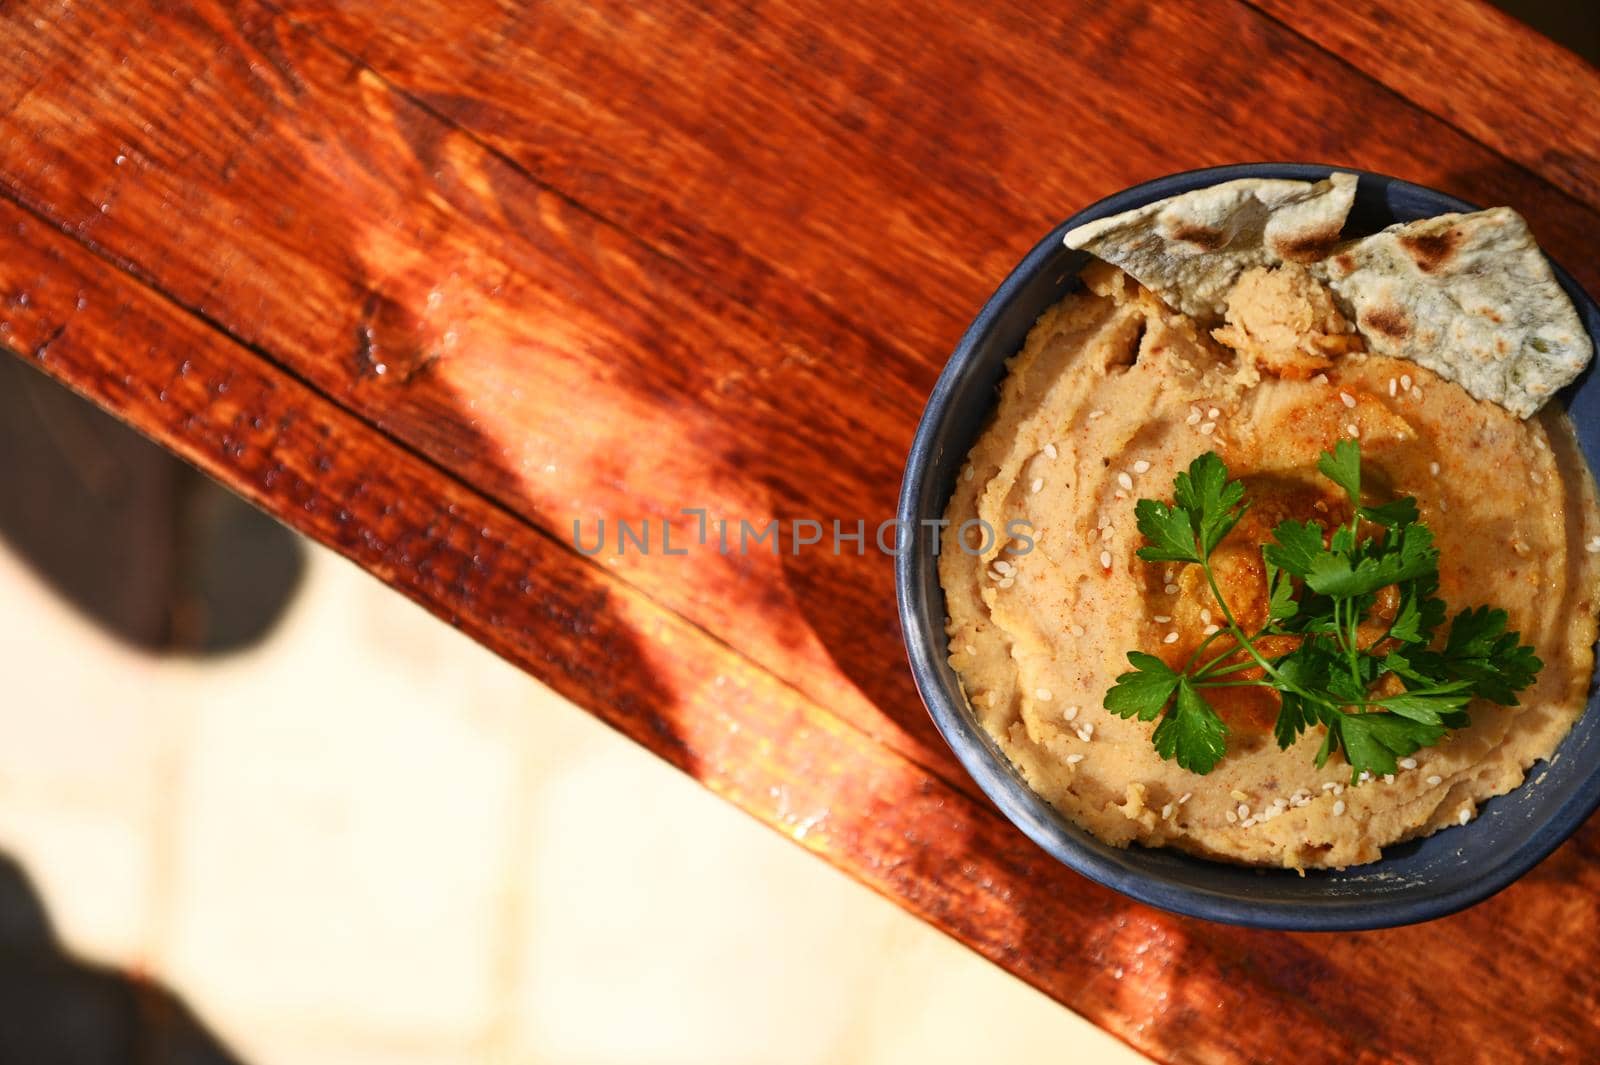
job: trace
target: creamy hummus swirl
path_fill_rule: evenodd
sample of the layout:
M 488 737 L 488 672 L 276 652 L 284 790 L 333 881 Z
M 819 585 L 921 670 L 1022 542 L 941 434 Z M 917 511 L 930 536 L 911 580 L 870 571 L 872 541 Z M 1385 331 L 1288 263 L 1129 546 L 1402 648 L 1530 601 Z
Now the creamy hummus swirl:
M 1519 786 L 1533 763 L 1549 756 L 1584 708 L 1592 665 L 1600 575 L 1600 516 L 1595 489 L 1564 414 L 1552 407 L 1526 422 L 1409 362 L 1367 355 L 1312 278 L 1261 271 L 1239 279 L 1220 342 L 1115 269 L 1097 263 L 1085 271 L 1085 288 L 1044 313 L 1009 366 L 994 417 L 973 449 L 947 508 L 939 571 L 948 602 L 950 659 L 979 718 L 1036 791 L 1078 823 L 1111 844 L 1167 845 L 1221 860 L 1291 867 L 1342 867 L 1378 859 L 1382 847 L 1471 819 L 1479 801 Z M 1440 593 L 1453 612 L 1485 603 L 1503 608 L 1545 665 L 1515 709 L 1474 702 L 1471 726 L 1414 755 L 1394 777 L 1349 785 L 1349 769 L 1337 756 L 1319 771 L 1312 762 L 1323 731 L 1315 728 L 1285 752 L 1272 737 L 1277 697 L 1266 689 L 1238 688 L 1216 704 L 1230 728 L 1228 754 L 1210 774 L 1198 776 L 1160 758 L 1150 744 L 1151 724 L 1109 715 L 1101 702 L 1134 649 L 1180 663 L 1220 618 L 1198 568 L 1142 562 L 1133 509 L 1139 497 L 1170 498 L 1173 477 L 1198 455 L 1214 449 L 1247 487 L 1253 510 L 1217 552 L 1225 594 L 1241 615 L 1264 608 L 1258 546 L 1283 519 L 1338 520 L 1345 501 L 1316 471 L 1317 457 L 1342 437 L 1360 438 L 1365 482 L 1375 499 L 1413 494 L 1440 547 Z M 976 517 L 998 530 L 1017 520 L 1032 526 L 1031 543 L 1004 540 L 977 554 L 961 549 L 959 526 Z

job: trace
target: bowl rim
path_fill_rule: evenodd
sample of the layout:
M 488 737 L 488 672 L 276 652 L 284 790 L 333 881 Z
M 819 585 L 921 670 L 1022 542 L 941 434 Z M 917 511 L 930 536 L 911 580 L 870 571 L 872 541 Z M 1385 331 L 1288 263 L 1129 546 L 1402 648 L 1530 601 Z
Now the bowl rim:
M 969 775 L 1004 815 L 1048 854 L 1081 875 L 1133 899 L 1167 911 L 1233 925 L 1274 930 L 1358 931 L 1417 923 L 1456 913 L 1501 891 L 1549 856 L 1600 806 L 1600 765 L 1533 831 L 1482 876 L 1451 890 L 1413 899 L 1353 892 L 1329 896 L 1325 901 L 1241 899 L 1229 893 L 1173 882 L 1121 859 L 1131 851 L 1098 852 L 1065 831 L 1059 814 L 1025 784 L 989 734 L 955 702 L 966 698 L 942 683 L 939 666 L 947 651 L 943 631 L 929 632 L 921 623 L 930 601 L 917 574 L 929 555 L 918 532 L 930 497 L 937 499 L 939 518 L 948 499 L 949 486 L 931 483 L 931 470 L 953 410 L 957 385 L 1005 308 L 1059 251 L 1064 234 L 1073 227 L 1191 189 L 1244 177 L 1321 181 L 1333 172 L 1349 173 L 1431 199 L 1448 211 L 1471 212 L 1482 208 L 1444 192 L 1378 172 L 1351 167 L 1306 163 L 1248 162 L 1173 172 L 1130 186 L 1087 205 L 1056 226 L 1035 245 L 992 294 L 962 336 L 933 386 L 918 424 L 906 462 L 896 512 L 898 528 L 912 530 L 909 549 L 895 555 L 896 607 L 915 685 L 938 730 Z M 1574 302 L 1598 350 L 1600 339 L 1592 326 L 1600 309 L 1570 274 L 1546 254 L 1556 278 Z M 1348 869 L 1378 870 L 1385 859 Z

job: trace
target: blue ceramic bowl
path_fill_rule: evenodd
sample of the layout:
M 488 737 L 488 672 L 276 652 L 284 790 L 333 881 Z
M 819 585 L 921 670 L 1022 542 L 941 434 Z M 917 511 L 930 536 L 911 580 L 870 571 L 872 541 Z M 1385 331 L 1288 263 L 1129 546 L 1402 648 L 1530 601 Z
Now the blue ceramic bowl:
M 1241 867 L 1199 859 L 1168 849 L 1112 848 L 1074 825 L 1034 793 L 972 715 L 946 656 L 945 607 L 929 536 L 918 535 L 896 561 L 898 609 L 915 681 L 938 728 L 972 777 L 1005 814 L 1046 851 L 1082 875 L 1142 902 L 1186 915 L 1253 927 L 1300 930 L 1372 929 L 1425 921 L 1468 907 L 1507 886 L 1552 852 L 1600 805 L 1600 698 L 1592 689 L 1588 710 L 1559 747 L 1559 759 L 1529 773 L 1540 780 L 1483 803 L 1474 822 L 1389 848 L 1380 862 L 1341 871 L 1289 871 Z M 989 300 L 957 346 L 928 401 L 907 461 L 897 512 L 903 528 L 917 529 L 943 514 L 955 477 L 993 407 L 1005 360 L 1019 349 L 1037 316 L 1071 290 L 1088 256 L 1063 246 L 1062 235 L 1074 226 L 1196 188 L 1244 177 L 1322 180 L 1335 168 L 1301 164 L 1246 164 L 1185 172 L 1147 182 L 1111 196 L 1067 219 L 1035 247 Z M 1393 223 L 1478 208 L 1436 191 L 1383 175 L 1359 172 L 1361 181 L 1345 233 L 1359 236 Z M 1588 372 L 1559 399 L 1569 409 L 1590 468 L 1600 469 L 1600 383 Z M 1576 306 L 1588 332 L 1600 345 L 1600 309 L 1558 265 L 1554 272 Z

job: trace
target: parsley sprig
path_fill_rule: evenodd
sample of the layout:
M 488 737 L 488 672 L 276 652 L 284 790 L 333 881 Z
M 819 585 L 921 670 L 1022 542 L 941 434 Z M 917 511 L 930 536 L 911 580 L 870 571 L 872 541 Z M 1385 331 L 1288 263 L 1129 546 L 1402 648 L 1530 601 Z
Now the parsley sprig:
M 1467 706 L 1474 697 L 1511 707 L 1543 666 L 1517 632 L 1507 632 L 1507 612 L 1482 606 L 1457 613 L 1442 639 L 1437 635 L 1448 610 L 1438 594 L 1438 552 L 1411 496 L 1372 506 L 1362 504 L 1360 445 L 1347 439 L 1322 455 L 1317 468 L 1349 498 L 1351 519 L 1327 529 L 1319 522 L 1283 521 L 1261 549 L 1267 589 L 1267 617 L 1247 633 L 1222 593 L 1210 559 L 1247 510 L 1244 484 L 1231 479 L 1216 453 L 1203 454 L 1175 478 L 1173 503 L 1141 498 L 1135 507 L 1138 529 L 1148 542 L 1137 553 L 1144 561 L 1198 565 L 1224 622 L 1175 669 L 1152 653 L 1129 652 L 1130 672 L 1122 674 L 1104 698 L 1105 709 L 1122 717 L 1158 722 L 1151 739 L 1159 754 L 1198 774 L 1209 773 L 1226 753 L 1228 728 L 1204 694 L 1210 689 L 1259 685 L 1277 692 L 1281 704 L 1274 730 L 1280 748 L 1288 749 L 1309 728 L 1326 730 L 1314 762 L 1319 768 L 1342 750 L 1355 783 L 1363 771 L 1378 776 L 1396 772 L 1396 759 L 1437 743 L 1451 730 L 1469 725 Z

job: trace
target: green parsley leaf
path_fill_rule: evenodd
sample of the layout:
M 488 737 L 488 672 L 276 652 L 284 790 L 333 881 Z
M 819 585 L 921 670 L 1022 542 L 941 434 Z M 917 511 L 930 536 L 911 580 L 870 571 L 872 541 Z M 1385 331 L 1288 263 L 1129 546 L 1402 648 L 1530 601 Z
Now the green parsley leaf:
M 1150 499 L 1140 499 L 1135 506 L 1136 522 L 1139 532 L 1151 542 L 1137 551 L 1138 557 L 1148 562 L 1166 561 L 1187 562 L 1201 562 L 1202 558 L 1197 549 L 1193 520 L 1186 509 Z
M 1202 557 L 1208 557 L 1216 546 L 1237 523 L 1243 515 L 1244 486 L 1240 482 L 1228 480 L 1226 467 L 1216 452 L 1207 452 L 1194 460 L 1187 471 L 1179 473 L 1175 479 L 1174 499 L 1178 507 L 1188 512 L 1194 534 L 1200 542 Z
M 1294 585 L 1288 574 L 1280 569 L 1270 561 L 1264 561 L 1269 592 L 1268 616 L 1270 621 L 1276 622 L 1286 620 L 1293 617 L 1298 613 L 1299 605 L 1294 596 Z
M 1210 772 L 1226 751 L 1227 726 L 1200 694 L 1188 677 L 1182 677 L 1178 683 L 1177 698 L 1171 711 L 1165 716 L 1152 735 L 1152 743 L 1162 758 L 1175 760 L 1180 767 L 1202 775 Z
M 1363 771 L 1379 776 L 1395 773 L 1397 769 L 1396 757 L 1409 755 L 1421 747 L 1436 744 L 1446 731 L 1444 726 L 1421 723 L 1383 711 L 1362 713 L 1335 713 L 1328 720 L 1330 736 L 1336 731 L 1351 768 L 1351 778 L 1354 783 Z
M 1345 490 L 1352 507 L 1360 507 L 1360 489 L 1361 481 L 1359 444 L 1355 440 L 1340 439 L 1331 453 L 1324 452 L 1318 461 L 1318 469 L 1322 474 Z
M 1403 717 L 1426 724 L 1440 724 L 1443 716 L 1465 707 L 1472 697 L 1470 682 L 1455 681 L 1420 690 L 1409 690 L 1402 694 L 1382 697 L 1374 703 Z
M 1397 528 L 1418 523 L 1420 516 L 1414 497 L 1404 497 L 1378 506 L 1368 507 L 1364 506 L 1359 509 L 1360 516 L 1368 521 L 1391 528 Z
M 1302 523 L 1290 520 L 1280 523 L 1272 532 L 1274 542 L 1263 546 L 1263 555 L 1266 561 L 1298 577 L 1305 578 L 1314 559 L 1325 553 L 1325 534 L 1321 525 L 1313 522 Z
M 1349 598 L 1371 594 L 1389 585 L 1424 576 L 1436 571 L 1438 554 L 1432 545 L 1432 535 L 1426 526 L 1411 525 L 1392 533 L 1394 545 L 1357 559 L 1354 553 L 1324 552 L 1313 559 L 1305 578 L 1308 586 L 1317 593 L 1340 598 Z
M 1444 672 L 1453 677 L 1471 681 L 1475 695 L 1504 706 L 1519 705 L 1515 694 L 1532 684 L 1543 664 L 1531 647 L 1520 644 L 1520 632 L 1507 632 L 1508 616 L 1504 610 L 1479 607 L 1461 612 L 1452 622 L 1449 636 L 1442 654 Z
M 1123 718 L 1136 718 L 1146 721 L 1155 720 L 1179 685 L 1180 676 L 1157 657 L 1143 652 L 1129 652 L 1127 657 L 1134 670 L 1120 675 L 1104 699 L 1104 708 Z

